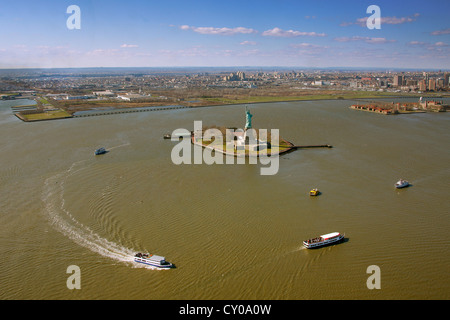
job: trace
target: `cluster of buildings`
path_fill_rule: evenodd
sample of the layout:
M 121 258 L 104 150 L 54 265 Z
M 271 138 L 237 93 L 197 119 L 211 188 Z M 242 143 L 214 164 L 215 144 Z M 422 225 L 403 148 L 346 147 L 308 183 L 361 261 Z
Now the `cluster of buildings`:
M 150 94 L 142 94 L 138 93 L 126 92 L 117 93 L 109 90 L 103 91 L 96 91 L 91 94 L 79 95 L 71 95 L 66 93 L 52 94 L 48 94 L 45 96 L 57 100 L 82 100 L 95 99 L 99 100 L 106 99 L 117 99 L 127 101 L 140 101 L 151 98 L 153 96 Z
M 233 73 L 232 73 L 228 75 L 223 77 L 223 81 L 243 81 L 247 80 L 245 76 L 245 73 L 241 71 Z
M 399 88 L 403 90 L 414 90 L 422 92 L 444 90 L 449 88 L 449 83 L 450 73 L 446 72 L 442 74 L 431 76 L 428 72 L 423 72 L 421 77 L 414 76 L 408 76 L 404 74 L 398 74 L 393 77 L 393 87 Z
M 387 115 L 395 113 L 396 112 L 392 109 L 387 108 L 379 106 L 373 105 L 352 105 L 350 108 L 357 110 L 367 111 L 372 112 L 379 113 Z
M 179 92 L 188 92 L 193 89 L 202 90 L 228 88 L 283 88 L 291 90 L 303 89 L 316 90 L 322 89 L 331 90 L 406 92 L 449 91 L 449 72 L 418 72 L 365 71 L 319 70 L 308 69 L 300 70 L 260 68 L 252 68 L 248 67 L 241 71 L 213 68 L 207 71 L 203 70 L 187 69 L 149 70 L 145 69 L 128 72 L 124 70 L 98 71 L 88 71 L 81 73 L 57 72 L 44 74 L 40 71 L 0 78 L 0 93 L 5 92 L 33 90 L 43 95 L 47 94 L 53 98 L 62 100 L 107 99 L 120 99 L 126 101 L 134 101 L 142 99 L 147 99 L 152 95 L 164 95 L 173 93 L 173 97 L 180 96 Z M 5 96 L 1 99 L 7 99 L 12 98 Z
M 364 104 L 355 104 L 350 106 L 351 109 L 357 110 L 366 111 L 388 115 L 393 114 L 415 112 L 445 112 L 450 109 L 450 105 L 445 105 L 442 101 L 434 100 L 428 100 L 421 97 L 419 102 L 390 103 L 381 103 L 383 102 Z
M 421 98 L 419 103 L 422 109 L 428 111 L 440 112 L 444 112 L 449 109 L 450 109 L 450 106 L 448 105 L 443 104 L 443 102 L 442 101 L 430 100 L 424 100 Z

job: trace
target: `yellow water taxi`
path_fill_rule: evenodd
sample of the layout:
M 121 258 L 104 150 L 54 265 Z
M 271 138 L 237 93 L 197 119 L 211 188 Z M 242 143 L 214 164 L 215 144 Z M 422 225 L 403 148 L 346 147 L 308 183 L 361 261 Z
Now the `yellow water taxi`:
M 310 196 L 316 196 L 320 194 L 320 192 L 317 188 L 313 188 L 315 189 L 310 190 Z

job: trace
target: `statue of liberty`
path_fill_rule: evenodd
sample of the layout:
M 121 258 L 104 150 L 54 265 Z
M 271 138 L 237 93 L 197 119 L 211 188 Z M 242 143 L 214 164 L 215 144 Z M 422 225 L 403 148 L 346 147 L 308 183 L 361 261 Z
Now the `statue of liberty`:
M 252 119 L 253 115 L 249 112 L 248 107 L 247 105 L 246 107 L 246 119 L 245 130 L 253 128 L 252 127 Z

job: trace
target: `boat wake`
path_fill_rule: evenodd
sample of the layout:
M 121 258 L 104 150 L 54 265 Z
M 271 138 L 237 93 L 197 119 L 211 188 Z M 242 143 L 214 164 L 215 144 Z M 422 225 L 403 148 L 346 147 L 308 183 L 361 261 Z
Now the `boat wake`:
M 437 179 L 441 179 L 444 175 L 448 175 L 450 173 L 450 169 L 447 168 L 447 169 L 440 170 L 431 174 L 427 175 L 428 176 L 418 177 L 416 180 L 415 178 L 413 183 L 418 183 L 427 182 L 428 180 Z
M 108 151 L 118 148 L 123 147 L 130 145 L 129 141 L 128 143 L 123 144 L 121 145 L 108 148 Z
M 296 252 L 308 249 L 306 248 L 302 245 L 299 246 L 294 249 L 288 252 L 291 253 Z
M 87 161 L 85 160 L 74 163 L 67 171 L 56 174 L 45 181 L 42 197 L 45 207 L 45 212 L 52 227 L 70 239 L 77 244 L 103 256 L 117 261 L 131 264 L 135 267 L 154 269 L 159 268 L 148 266 L 141 266 L 134 263 L 134 255 L 136 251 L 130 249 L 101 237 L 89 228 L 78 221 L 65 207 L 64 192 L 65 183 L 69 177 L 86 168 L 83 164 Z

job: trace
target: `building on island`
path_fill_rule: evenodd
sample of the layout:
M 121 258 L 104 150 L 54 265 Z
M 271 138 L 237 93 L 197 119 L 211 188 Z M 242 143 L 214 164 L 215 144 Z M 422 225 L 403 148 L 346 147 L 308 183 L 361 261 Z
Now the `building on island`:
M 114 97 L 115 95 L 115 93 L 114 93 L 109 90 L 104 90 L 106 91 L 99 91 L 93 92 L 94 95 L 100 97 Z
M 118 95 L 117 98 L 127 101 L 133 101 L 145 99 L 147 99 L 152 95 L 145 95 L 139 94 L 127 93 L 123 95 Z
M 421 97 L 420 104 L 422 108 L 423 109 L 428 111 L 441 112 L 445 112 L 450 106 L 448 105 L 444 105 L 442 101 L 437 101 L 433 100 L 431 101 L 425 100 L 424 102 L 422 98 Z

